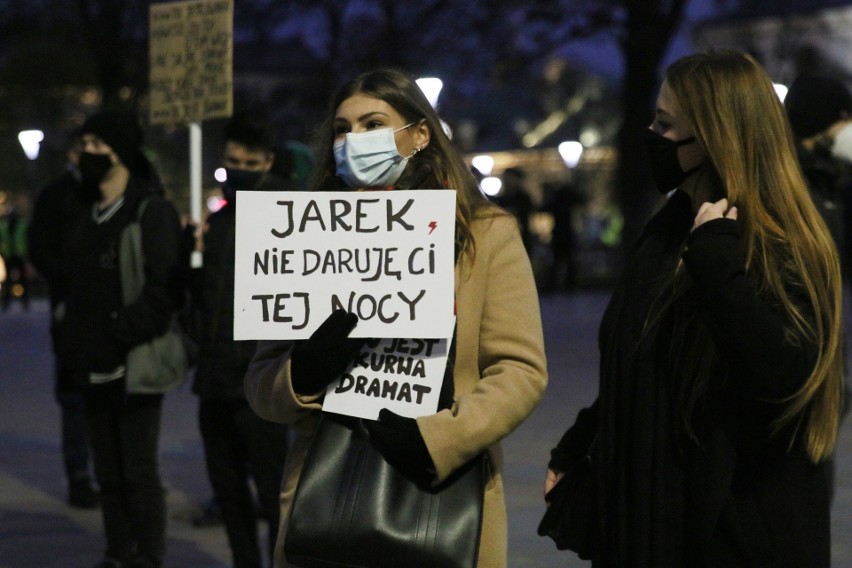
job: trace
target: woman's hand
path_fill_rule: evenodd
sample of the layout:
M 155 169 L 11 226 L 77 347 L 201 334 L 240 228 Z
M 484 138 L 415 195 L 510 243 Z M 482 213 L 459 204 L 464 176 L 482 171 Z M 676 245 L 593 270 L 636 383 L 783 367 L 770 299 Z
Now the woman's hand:
M 399 415 L 385 408 L 380 411 L 378 421 L 368 422 L 368 428 L 372 438 L 389 463 L 414 480 L 422 485 L 429 486 L 434 478 L 435 472 L 435 466 L 415 419 Z
M 714 203 L 706 202 L 701 205 L 696 215 L 692 229 L 693 231 L 701 225 L 706 222 L 720 218 L 737 219 L 737 207 L 728 207 L 728 202 L 726 197 Z
M 328 384 L 341 375 L 356 357 L 366 342 L 366 338 L 349 338 L 350 334 L 357 324 L 358 318 L 355 314 L 339 309 L 331 313 L 327 318 L 312 334 L 309 339 L 297 342 L 294 347 L 291 357 L 291 379 L 294 391 L 302 395 L 310 395 L 324 391 Z
M 544 491 L 545 497 L 556 484 L 564 475 L 564 472 L 558 472 L 548 468 L 544 485 Z

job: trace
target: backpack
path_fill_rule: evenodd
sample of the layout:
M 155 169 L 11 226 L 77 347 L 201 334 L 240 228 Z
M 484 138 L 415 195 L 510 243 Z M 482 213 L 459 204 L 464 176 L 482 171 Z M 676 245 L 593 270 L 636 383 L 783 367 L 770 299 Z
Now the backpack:
M 183 331 L 175 313 L 166 332 L 148 342 L 134 346 L 127 354 L 126 369 L 127 392 L 135 394 L 146 394 L 165 393 L 183 382 L 186 377 L 188 363 L 183 340 Z M 139 206 L 136 219 L 123 230 L 119 244 L 119 257 L 122 294 L 124 305 L 132 304 L 139 298 L 145 285 L 144 256 L 142 245 L 142 230 L 140 221 L 150 198 L 146 198 Z

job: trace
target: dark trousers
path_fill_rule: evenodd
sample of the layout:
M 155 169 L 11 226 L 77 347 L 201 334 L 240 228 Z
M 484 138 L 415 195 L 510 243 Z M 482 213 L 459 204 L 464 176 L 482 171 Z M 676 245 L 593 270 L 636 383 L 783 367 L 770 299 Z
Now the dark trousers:
M 96 477 L 101 489 L 101 505 L 107 548 L 104 556 L 124 562 L 135 556 L 141 557 L 153 566 L 161 565 L 165 549 L 166 516 L 165 497 L 159 474 L 158 447 L 163 395 L 125 394 L 123 378 L 102 385 L 92 386 L 85 391 L 86 417 Z
M 573 291 L 576 285 L 577 270 L 573 245 L 567 246 L 553 246 L 551 252 L 551 264 L 548 276 L 547 289 L 553 291 L 563 290 L 568 291 Z
M 86 424 L 84 396 L 79 374 L 75 373 L 62 362 L 57 353 L 58 323 L 54 320 L 50 328 L 55 357 L 54 369 L 55 385 L 55 398 L 60 407 L 61 413 L 61 436 L 63 461 L 68 482 L 89 478 L 90 452 Z M 56 312 L 57 299 L 51 299 L 51 305 L 52 313 Z
M 257 416 L 245 400 L 201 398 L 199 408 L 199 421 L 205 452 L 208 475 L 221 511 L 232 553 L 235 568 L 258 568 L 262 566 L 258 532 L 258 517 L 265 519 L 269 526 L 268 550 L 271 560 L 280 517 L 279 498 L 284 462 L 288 446 L 287 430 L 286 426 L 264 420 Z M 250 481 L 254 482 L 259 510 L 256 504 Z
M 84 397 L 82 392 L 57 392 L 56 398 L 61 410 L 61 428 L 63 461 L 67 477 L 69 482 L 89 478 L 89 461 L 90 457 L 84 407 Z

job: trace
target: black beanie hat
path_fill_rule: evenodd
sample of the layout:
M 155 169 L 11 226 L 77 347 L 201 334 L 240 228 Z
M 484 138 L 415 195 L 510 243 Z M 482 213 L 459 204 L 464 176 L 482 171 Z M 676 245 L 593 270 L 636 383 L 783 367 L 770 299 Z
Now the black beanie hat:
M 840 81 L 831 77 L 816 75 L 802 75 L 795 79 L 789 89 L 784 101 L 788 116 L 795 136 L 799 138 L 809 138 L 824 130 L 842 118 L 841 113 L 845 111 L 852 116 L 852 97 L 846 85 Z
M 81 135 L 89 133 L 97 136 L 110 146 L 121 161 L 131 173 L 138 176 L 147 177 L 148 162 L 140 150 L 143 140 L 143 135 L 141 127 L 136 116 L 130 112 L 116 111 L 105 111 L 88 118 L 79 131 Z

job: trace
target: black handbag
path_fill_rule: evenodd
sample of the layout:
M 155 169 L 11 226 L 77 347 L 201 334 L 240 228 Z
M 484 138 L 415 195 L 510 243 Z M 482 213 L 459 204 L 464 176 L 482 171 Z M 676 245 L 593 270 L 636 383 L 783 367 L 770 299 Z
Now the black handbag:
M 540 536 L 546 536 L 554 540 L 558 550 L 572 550 L 582 559 L 590 560 L 593 550 L 596 503 L 595 483 L 593 465 L 593 452 L 596 440 L 594 438 L 584 457 L 572 464 L 565 474 L 551 489 L 545 496 L 548 506 L 539 524 L 537 531 Z
M 486 460 L 484 452 L 460 468 L 442 484 L 434 488 L 423 487 L 410 480 L 388 463 L 370 440 L 368 428 L 361 419 L 323 413 L 314 439 L 306 457 L 292 507 L 284 542 L 284 551 L 288 562 L 308 568 L 435 568 L 471 568 L 476 565 L 481 529 Z

